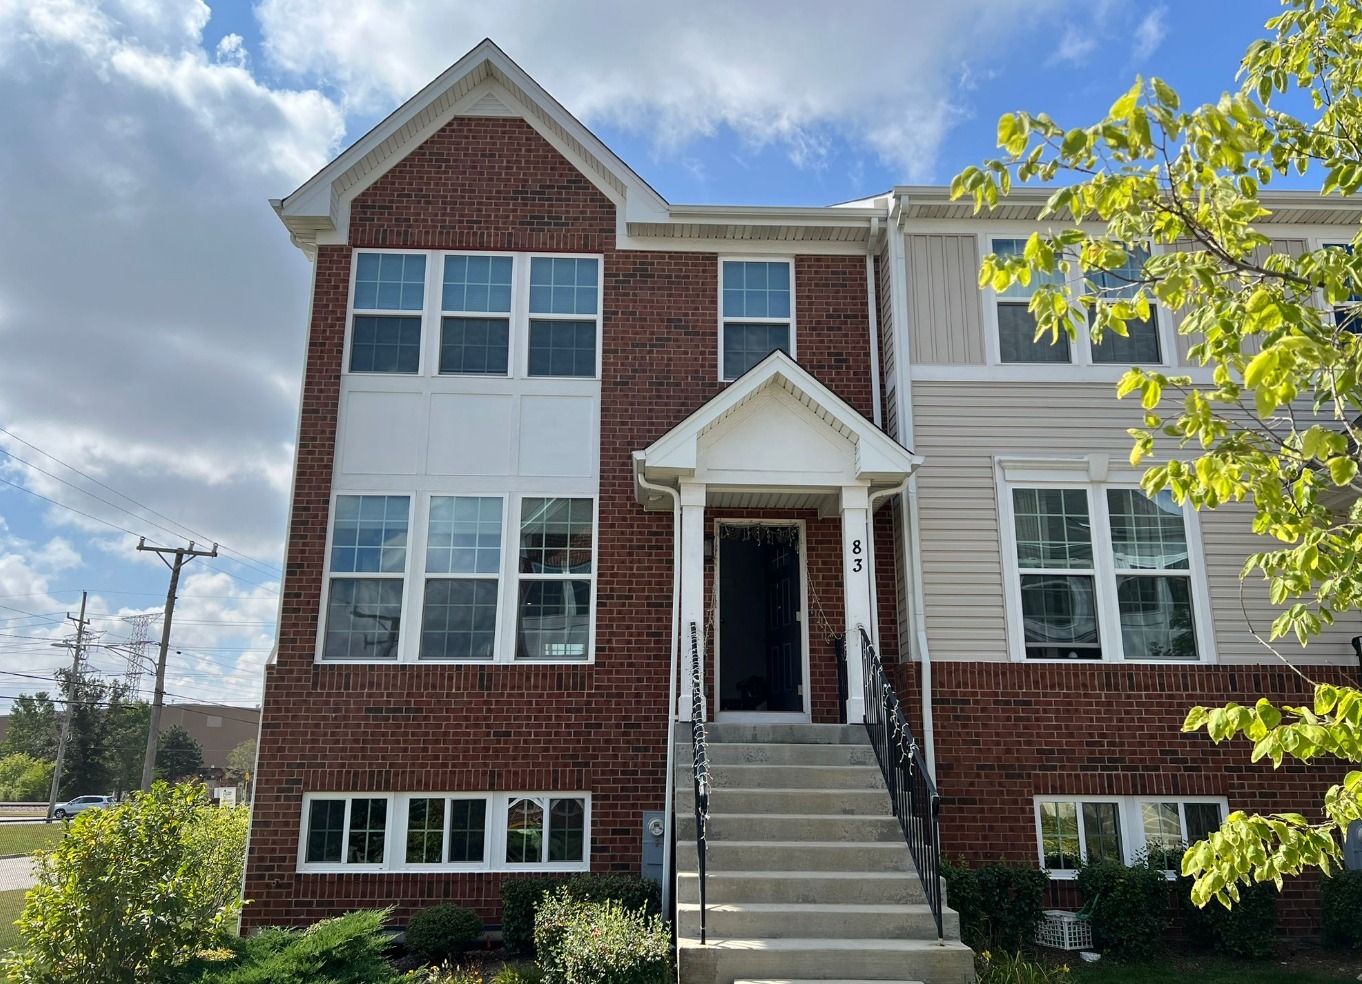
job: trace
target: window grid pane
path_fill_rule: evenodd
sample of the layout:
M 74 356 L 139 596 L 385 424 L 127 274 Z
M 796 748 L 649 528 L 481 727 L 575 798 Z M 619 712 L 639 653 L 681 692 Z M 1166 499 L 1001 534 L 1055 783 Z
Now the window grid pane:
M 531 320 L 529 327 L 528 375 L 533 376 L 594 377 L 596 373 L 596 343 L 597 327 L 595 321 L 553 321 Z
M 480 863 L 484 860 L 486 829 L 486 801 L 482 799 L 455 799 L 450 802 L 449 863 Z
M 408 809 L 406 859 L 407 863 L 427 864 L 440 863 L 442 859 L 445 805 L 446 801 L 440 798 L 411 799 Z
M 1101 341 L 1092 343 L 1092 358 L 1094 363 L 1125 365 L 1162 362 L 1156 318 L 1151 311 L 1151 318 L 1141 321 L 1131 320 L 1126 323 L 1128 335 L 1122 336 L 1111 330 L 1105 331 Z
M 504 375 L 508 374 L 509 354 L 509 319 L 446 317 L 442 319 L 439 370 L 440 374 L 471 374 Z
M 1178 804 L 1175 802 L 1141 803 L 1142 819 L 1146 844 L 1146 848 L 1150 853 L 1174 851 L 1182 846 L 1184 841 L 1179 814 Z
M 1021 568 L 1050 570 L 1091 569 L 1093 565 L 1090 519 L 1086 492 L 1082 489 L 1016 488 L 1013 492 L 1014 521 L 1016 531 L 1018 564 Z
M 498 583 L 494 580 L 453 579 L 429 579 L 426 584 L 423 612 L 420 659 L 466 659 L 491 660 L 494 656 L 496 633 Z
M 530 314 L 596 315 L 597 311 L 598 285 L 598 260 L 592 259 L 549 257 L 531 257 L 529 306 Z
M 583 799 L 550 799 L 550 833 L 547 861 L 552 862 L 565 862 L 582 861 L 584 857 L 585 809 Z
M 356 310 L 399 310 L 420 311 L 424 306 L 425 256 L 416 254 L 394 254 L 360 253 L 357 260 L 354 306 Z
M 1083 813 L 1084 841 L 1087 864 L 1108 859 L 1124 863 L 1121 842 L 1118 805 L 1114 803 L 1083 803 L 1082 807 Z
M 336 500 L 336 515 L 331 536 L 331 571 L 337 574 L 403 574 L 407 566 L 407 523 L 411 510 L 411 501 L 406 495 L 337 495 Z
M 478 312 L 509 313 L 511 309 L 513 258 L 506 256 L 473 255 L 454 255 L 445 257 L 442 296 L 442 310 L 453 312 Z
M 543 807 L 535 800 L 522 798 L 512 801 L 507 807 L 507 822 L 506 863 L 539 863 L 543 860 L 544 815 Z
M 1166 489 L 1151 497 L 1135 489 L 1107 489 L 1107 497 L 1115 565 L 1121 570 L 1188 570 L 1190 565 L 1184 514 Z
M 426 573 L 473 574 L 497 574 L 500 570 L 502 528 L 502 499 L 498 497 L 459 497 L 437 496 L 431 498 L 426 557 Z
M 790 264 L 785 262 L 724 261 L 723 265 L 722 306 L 724 318 L 756 318 L 789 319 L 791 311 Z
M 1077 809 L 1072 802 L 1057 801 L 1040 803 L 1044 867 L 1050 870 L 1076 870 L 1080 865 Z
M 1218 804 L 1210 803 L 1186 803 L 1183 808 L 1185 813 L 1187 829 L 1186 833 L 1188 845 L 1207 839 L 1211 833 L 1219 830 L 1221 823 L 1221 811 Z
M 1024 574 L 1021 578 L 1021 594 L 1025 652 L 1027 659 L 1100 659 L 1102 655 L 1096 608 L 1095 583 L 1093 577 L 1082 575 Z
M 343 857 L 345 800 L 340 799 L 313 799 L 309 805 L 306 863 L 340 863 Z
M 359 659 L 392 660 L 397 658 L 402 603 L 403 583 L 401 579 L 331 578 L 323 655 L 323 659 Z
M 1135 296 L 1139 288 L 1139 282 L 1144 276 L 1143 269 L 1150 255 L 1146 246 L 1126 246 L 1126 259 L 1121 265 L 1110 270 L 1094 270 L 1088 272 L 1087 277 L 1090 289 L 1104 298 L 1115 299 L 1129 299 Z
M 412 317 L 376 316 L 355 316 L 353 325 L 350 366 L 350 372 L 367 372 L 413 374 L 419 372 L 421 337 L 421 319 Z
M 1063 286 L 1065 277 L 1057 271 L 1053 274 L 1033 272 L 1029 285 L 1014 284 L 996 295 L 1000 298 L 1030 298 L 1037 288 L 1044 285 Z M 992 244 L 993 253 L 1003 259 L 1023 256 L 1027 239 L 993 239 Z M 1034 322 L 1031 330 L 1034 334 Z M 1024 304 L 1021 309 L 1025 310 Z
M 1124 655 L 1127 660 L 1194 660 L 1198 659 L 1189 577 L 1143 576 L 1117 577 L 1117 595 Z
M 357 864 L 378 864 L 383 862 L 386 825 L 387 801 L 383 799 L 353 799 L 351 803 L 348 856 L 346 862 Z
M 593 503 L 591 499 L 543 498 L 526 498 L 522 500 L 519 570 L 522 574 L 575 574 L 590 573 L 592 569 L 592 547 Z
M 521 581 L 517 614 L 517 659 L 545 659 L 586 658 L 591 619 L 590 604 L 590 582 L 555 579 Z
M 1002 363 L 1071 363 L 1069 338 L 1063 331 L 1053 343 L 1048 335 L 1036 340 L 1037 325 L 1034 315 L 1029 311 L 1027 302 L 1007 302 L 997 304 L 997 315 L 999 338 L 999 358 Z
M 789 325 L 778 325 L 725 323 L 723 337 L 723 374 L 725 379 L 736 379 L 756 365 L 772 352 L 779 349 L 789 353 Z

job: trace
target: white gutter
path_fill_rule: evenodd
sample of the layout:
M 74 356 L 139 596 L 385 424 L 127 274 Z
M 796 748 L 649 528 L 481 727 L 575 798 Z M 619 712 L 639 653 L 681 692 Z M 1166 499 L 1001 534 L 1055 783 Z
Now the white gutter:
M 909 477 L 905 502 L 907 518 L 903 531 L 905 554 L 909 561 L 912 586 L 912 610 L 911 619 L 921 671 L 923 745 L 930 773 L 935 777 L 936 767 L 932 702 L 932 667 L 925 624 L 925 598 L 921 552 L 921 527 L 916 472 Z M 888 254 L 891 267 L 891 301 L 894 321 L 896 362 L 895 369 L 898 375 L 899 419 L 902 437 L 899 442 L 910 448 L 916 447 L 912 395 L 906 272 L 906 257 L 904 252 L 901 205 L 904 196 L 896 189 L 887 236 Z
M 879 338 L 878 309 L 874 271 L 874 251 L 879 229 L 879 216 L 871 217 L 865 257 L 871 370 L 872 404 L 872 420 L 877 427 L 882 427 L 881 396 L 881 371 Z
M 661 906 L 663 914 L 669 911 L 672 884 L 670 875 L 674 816 L 674 765 L 675 747 L 674 718 L 678 695 L 681 558 L 681 509 L 678 490 L 649 482 L 643 478 L 640 469 L 642 452 L 635 452 L 633 460 L 635 481 L 645 490 L 670 495 L 673 501 L 673 593 L 670 656 L 669 693 L 666 716 L 666 766 L 664 812 L 664 831 Z

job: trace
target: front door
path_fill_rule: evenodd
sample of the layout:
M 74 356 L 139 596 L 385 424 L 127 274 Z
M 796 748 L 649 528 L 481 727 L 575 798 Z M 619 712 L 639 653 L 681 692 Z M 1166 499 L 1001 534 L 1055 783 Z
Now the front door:
M 802 714 L 805 710 L 799 535 L 798 526 L 746 525 L 720 525 L 718 541 L 718 665 L 719 711 L 724 712 L 769 712 Z

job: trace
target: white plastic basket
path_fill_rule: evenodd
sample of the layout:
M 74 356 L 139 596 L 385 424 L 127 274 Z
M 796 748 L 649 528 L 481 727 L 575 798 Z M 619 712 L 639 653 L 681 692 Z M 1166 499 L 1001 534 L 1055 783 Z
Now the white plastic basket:
M 1036 930 L 1035 942 L 1040 945 L 1067 951 L 1091 949 L 1093 944 L 1092 930 L 1089 921 L 1078 921 L 1076 913 L 1062 910 L 1046 910 Z

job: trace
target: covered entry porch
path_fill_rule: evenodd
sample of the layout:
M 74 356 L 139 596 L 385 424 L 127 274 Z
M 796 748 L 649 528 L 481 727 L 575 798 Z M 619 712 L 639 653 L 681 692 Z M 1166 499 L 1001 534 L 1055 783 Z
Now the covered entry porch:
M 676 559 L 673 640 L 680 667 L 676 719 L 691 720 L 693 679 L 713 688 L 716 716 L 733 720 L 812 721 L 818 685 L 826 689 L 834 657 L 826 636 L 837 633 L 854 645 L 862 626 L 879 643 L 873 511 L 902 489 L 919 460 L 783 353 L 778 350 L 634 457 L 635 495 L 646 511 L 673 510 Z M 862 668 L 858 657 L 846 661 L 847 684 L 841 700 L 846 722 L 864 720 Z

